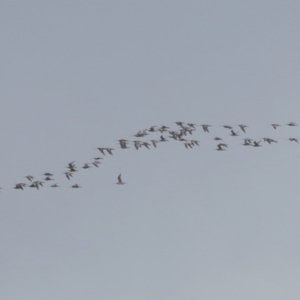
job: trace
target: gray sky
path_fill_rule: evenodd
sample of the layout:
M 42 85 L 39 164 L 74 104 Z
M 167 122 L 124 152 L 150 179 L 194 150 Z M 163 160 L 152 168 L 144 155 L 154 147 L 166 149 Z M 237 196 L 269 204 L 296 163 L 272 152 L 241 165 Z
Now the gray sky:
M 0 61 L 1 90 L 0 131 L 1 144 L 0 207 L 0 298 L 9 300 L 122 299 L 138 300 L 167 299 L 241 299 L 299 299 L 300 253 L 299 145 L 286 140 L 291 137 L 300 138 L 300 127 L 281 126 L 276 131 L 269 125 L 274 122 L 283 125 L 293 121 L 300 124 L 299 77 L 300 64 L 299 1 L 1 1 L 0 6 L 1 50 Z M 166 125 L 178 131 L 175 121 L 212 124 L 210 133 L 204 133 L 200 126 L 188 139 L 200 140 L 200 146 L 186 150 L 182 142 L 174 141 L 159 144 L 157 148 L 121 150 L 116 140 L 123 138 L 133 141 L 136 133 L 153 125 Z M 75 159 L 78 168 L 96 156 L 102 156 L 96 147 L 111 147 L 116 149 L 113 156 L 106 155 L 99 168 L 81 169 L 70 182 L 64 176 L 67 164 Z M 27 182 L 26 175 L 34 175 L 40 181 L 44 172 L 52 172 L 60 188 L 49 188 L 16 190 L 12 187 L 19 182 Z M 245 147 L 241 145 L 245 137 L 259 140 L 265 137 L 276 139 L 278 144 L 262 143 L 263 147 Z M 220 136 L 229 146 L 228 151 L 216 151 L 215 136 Z M 241 135 L 233 138 L 228 130 L 219 126 L 229 124 Z M 126 184 L 121 187 L 115 184 L 120 173 Z M 242 123 L 248 125 L 246 135 L 236 126 Z M 159 138 L 160 133 L 154 133 L 142 139 Z M 75 183 L 81 184 L 81 189 L 68 188 Z

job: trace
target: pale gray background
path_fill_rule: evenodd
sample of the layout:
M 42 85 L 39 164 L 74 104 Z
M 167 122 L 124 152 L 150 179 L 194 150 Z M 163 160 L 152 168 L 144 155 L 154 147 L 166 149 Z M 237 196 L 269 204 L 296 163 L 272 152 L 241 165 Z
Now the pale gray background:
M 153 299 L 246 299 L 300 299 L 300 193 L 299 189 L 300 145 L 286 141 L 290 137 L 300 137 L 300 127 L 283 126 L 275 131 L 269 125 L 274 122 L 285 124 L 291 121 L 300 122 L 300 17 L 300 1 L 63 1 L 0 1 L 1 50 L 0 131 L 1 147 L 0 206 L 0 299 L 6 300 Z M 175 121 L 213 124 L 211 134 L 205 134 L 200 126 L 193 136 L 200 140 L 201 146 L 187 151 L 179 141 L 160 144 L 157 149 L 120 150 L 116 140 L 121 138 L 134 139 L 133 134 L 152 125 L 167 125 L 176 128 Z M 106 156 L 99 169 L 80 170 L 70 183 L 63 175 L 66 164 L 73 160 L 80 166 L 100 154 L 94 147 L 111 146 L 116 149 L 114 156 Z M 27 181 L 23 176 L 30 174 L 38 177 L 46 171 L 53 172 L 61 188 L 14 190 L 14 184 Z M 277 139 L 279 144 L 257 148 L 241 146 L 243 136 L 258 139 L 266 136 Z M 235 126 L 241 123 L 249 125 L 248 133 L 237 137 L 229 137 L 229 131 L 218 126 L 227 124 Z M 229 145 L 228 151 L 218 152 L 212 137 L 220 134 Z M 119 172 L 123 175 L 124 186 L 115 185 Z M 83 189 L 69 189 L 72 183 L 80 183 Z

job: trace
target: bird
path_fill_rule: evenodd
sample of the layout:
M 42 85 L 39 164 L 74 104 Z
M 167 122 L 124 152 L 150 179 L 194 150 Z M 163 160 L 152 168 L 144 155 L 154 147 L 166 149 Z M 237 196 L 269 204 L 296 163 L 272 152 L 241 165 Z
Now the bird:
M 70 187 L 73 188 L 80 188 L 82 187 L 78 184 L 74 184 Z
M 32 181 L 34 178 L 34 176 L 28 175 L 24 177 L 26 178 L 30 181 Z
M 105 148 L 106 151 L 111 155 L 113 155 L 112 151 L 116 149 L 110 148 Z
M 194 127 L 198 125 L 194 123 L 188 123 L 186 124 L 194 129 L 197 129 Z
M 278 129 L 276 128 L 282 125 L 280 125 L 275 123 L 270 125 L 275 129 Z
M 137 151 L 141 146 L 142 141 L 136 140 L 134 142 L 133 140 L 134 146 L 136 149 Z
M 155 148 L 157 147 L 157 143 L 161 142 L 157 140 L 151 140 L 152 143 Z
M 104 153 L 105 148 L 104 148 L 99 147 L 94 149 L 98 149 L 103 155 L 105 155 L 105 151 Z
M 73 175 L 73 173 L 69 171 L 68 172 L 64 172 L 64 173 L 68 180 L 70 180 L 70 179 Z
M 260 147 L 263 145 L 260 145 L 261 141 L 253 141 L 253 145 L 251 146 L 256 147 Z
M 22 189 L 23 190 L 25 186 L 26 188 L 27 184 L 25 183 L 18 183 L 15 185 L 16 186 L 12 188 L 17 189 Z
M 45 173 L 41 175 L 43 175 L 48 177 L 53 176 L 53 174 L 48 172 Z
M 220 144 L 218 144 L 217 147 L 218 148 L 214 150 L 221 151 L 225 151 L 225 149 L 221 147 L 223 146 Z
M 168 130 L 170 128 L 168 126 L 162 125 L 159 129 L 158 127 L 158 131 L 160 131 L 162 133 Z
M 227 125 L 223 125 L 221 126 L 227 129 L 232 129 L 234 127 Z
M 160 141 L 163 142 L 169 141 L 162 135 L 160 137 Z
M 120 139 L 119 141 L 118 139 L 121 148 L 124 149 L 128 149 L 129 148 L 128 145 L 129 141 L 125 139 Z
M 277 141 L 273 139 L 269 138 L 263 138 L 263 141 L 270 143 L 269 144 L 273 143 L 277 143 Z
M 245 137 L 244 142 L 242 145 L 247 146 L 254 146 L 252 144 L 252 140 L 248 138 L 246 138 Z
M 298 139 L 294 138 L 289 138 L 289 139 L 292 143 L 293 141 L 299 143 Z
M 76 161 L 71 161 L 73 162 L 70 162 L 66 168 L 69 168 L 69 172 L 75 172 L 79 170 L 76 169 L 75 162 Z
M 196 143 L 197 146 L 199 146 L 199 141 L 197 140 L 190 140 L 190 142 L 192 145 L 193 147 Z
M 234 136 L 239 136 L 238 133 L 237 133 L 232 130 L 231 129 L 231 134 L 229 135 Z
M 285 125 L 292 126 L 298 126 L 295 122 L 291 122 Z
M 121 174 L 119 174 L 118 178 L 118 182 L 116 184 L 120 185 L 124 185 L 126 183 L 124 182 L 123 182 L 121 178 Z
M 191 148 L 192 150 L 193 146 L 192 143 L 188 142 L 185 142 L 184 145 L 186 149 Z
M 91 168 L 91 166 L 87 163 L 86 162 L 82 168 L 85 169 Z M 99 163 L 100 163 L 100 162 L 99 161 Z
M 248 126 L 241 124 L 239 125 L 238 125 L 244 133 L 246 133 L 245 128 L 248 127 Z
M 97 165 L 101 164 L 101 162 L 97 160 L 96 160 L 93 162 L 92 163 L 95 167 L 99 168 L 99 166 Z
M 204 131 L 205 132 L 209 133 L 209 132 L 208 128 L 212 126 L 207 124 L 203 124 L 201 125 Z
M 53 188 L 58 187 L 60 186 L 57 184 L 53 184 L 49 187 L 55 187 Z
M 147 142 L 142 142 L 141 146 L 143 146 L 147 148 L 147 149 L 151 149 L 148 147 L 151 145 Z
M 156 132 L 158 131 L 154 128 L 158 126 L 152 126 L 147 130 L 150 132 Z
M 184 123 L 180 121 L 176 121 L 178 122 L 175 122 L 175 124 L 181 127 L 183 127 L 183 125 Z
M 146 129 L 142 131 L 141 130 L 136 134 L 133 136 L 138 137 L 144 137 L 144 136 L 149 134 L 146 132 L 148 130 Z
M 41 181 L 35 181 L 30 185 L 28 186 L 31 188 L 37 188 L 38 191 L 39 189 L 39 187 L 42 186 L 43 188 L 43 182 Z
M 228 144 L 224 143 L 219 143 L 218 146 L 221 145 L 219 146 L 224 147 L 228 148 Z

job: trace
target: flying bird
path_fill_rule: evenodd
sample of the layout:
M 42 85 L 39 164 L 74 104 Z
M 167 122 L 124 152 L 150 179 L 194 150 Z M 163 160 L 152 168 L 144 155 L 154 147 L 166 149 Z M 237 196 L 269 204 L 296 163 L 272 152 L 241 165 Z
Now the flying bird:
M 118 182 L 116 184 L 120 185 L 124 185 L 126 183 L 124 182 L 123 182 L 121 178 L 121 174 L 119 174 L 118 178 Z
M 81 188 L 81 186 L 77 184 L 74 184 L 70 187 L 73 188 Z
M 247 126 L 242 124 L 240 125 L 238 125 L 244 133 L 246 133 L 245 128 L 249 126 Z
M 280 125 L 275 123 L 270 125 L 275 129 L 278 129 L 276 128 L 282 125 Z

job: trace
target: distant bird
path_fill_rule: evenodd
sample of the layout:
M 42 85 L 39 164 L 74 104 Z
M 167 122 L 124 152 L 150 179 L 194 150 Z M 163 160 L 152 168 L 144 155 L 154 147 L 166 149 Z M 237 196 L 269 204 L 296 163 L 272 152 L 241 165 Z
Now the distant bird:
M 298 126 L 295 122 L 291 122 L 285 125 L 292 126 Z
M 123 182 L 121 178 L 121 174 L 119 174 L 118 178 L 118 182 L 116 184 L 120 185 L 124 185 L 126 183 L 124 182 Z
M 199 146 L 199 141 L 197 140 L 190 140 L 190 142 L 192 145 L 192 146 L 196 145 Z
M 186 137 L 187 133 L 188 132 L 191 136 L 192 134 L 192 132 L 196 130 L 194 129 L 189 127 L 183 126 L 181 130 L 180 131 L 180 135 L 185 135 Z
M 64 172 L 64 173 L 68 180 L 70 180 L 70 179 L 73 175 L 73 173 L 71 172 Z
M 168 130 L 170 128 L 167 126 L 162 125 L 159 129 L 158 127 L 158 131 L 160 131 L 162 133 Z
M 28 175 L 24 177 L 26 178 L 30 181 L 32 181 L 34 178 L 34 176 Z
M 150 132 L 156 132 L 158 131 L 154 128 L 158 126 L 152 126 L 147 130 Z
M 214 150 L 221 151 L 225 151 L 225 149 L 221 147 L 223 146 L 220 144 L 218 144 L 217 147 L 218 148 Z
M 248 138 L 246 138 L 245 137 L 244 142 L 242 145 L 247 146 L 254 146 L 252 144 L 252 140 Z
M 176 121 L 178 122 L 175 122 L 175 124 L 181 127 L 183 127 L 183 125 L 184 123 L 180 121 Z
M 229 135 L 234 136 L 239 136 L 238 133 L 237 133 L 232 130 L 231 129 L 231 134 Z
M 241 124 L 242 125 L 238 125 L 244 133 L 246 133 L 245 128 L 249 127 L 248 126 Z
M 53 176 L 53 174 L 48 172 L 45 173 L 41 175 L 43 175 L 48 177 Z
M 145 137 L 143 136 L 148 135 L 147 130 L 148 129 L 144 129 L 146 130 L 140 131 L 138 133 L 133 136 L 137 137 Z
M 147 142 L 143 142 L 142 141 L 141 146 L 147 147 L 145 148 L 150 149 L 149 147 L 151 145 Z
M 93 162 L 92 163 L 95 167 L 99 168 L 99 166 L 97 165 L 101 164 L 101 162 L 97 160 L 96 160 Z
M 104 155 L 105 155 L 105 151 L 104 153 L 105 148 L 97 147 L 99 148 L 95 148 L 97 149 Z
M 35 181 L 30 185 L 28 186 L 31 188 L 37 188 L 38 191 L 39 189 L 39 187 L 42 186 L 43 188 L 43 182 L 41 181 Z
M 74 184 L 70 187 L 73 188 L 80 188 L 82 187 L 78 184 Z
M 218 146 L 224 147 L 228 148 L 228 144 L 223 143 L 219 143 Z
M 273 139 L 269 138 L 263 138 L 263 141 L 270 143 L 269 144 L 273 143 L 277 143 L 277 141 Z
M 276 128 L 282 125 L 277 124 L 273 123 L 275 124 L 271 124 L 271 125 L 274 129 L 278 129 Z
M 185 142 L 184 145 L 186 149 L 191 148 L 192 150 L 193 146 L 190 142 Z
M 110 148 L 105 148 L 106 151 L 111 155 L 113 155 L 112 151 L 116 149 Z
M 194 127 L 198 125 L 197 124 L 191 123 L 187 123 L 187 125 L 194 129 L 197 129 Z
M 91 166 L 87 163 L 86 162 L 82 168 L 85 169 L 91 168 Z M 99 163 L 100 163 L 100 162 L 99 161 Z
M 125 139 L 120 139 L 119 141 L 118 139 L 121 148 L 124 149 L 128 149 L 129 147 L 128 148 L 128 143 L 129 141 Z
M 134 141 L 133 142 L 136 149 L 137 151 L 141 146 L 142 141 L 136 140 Z
M 23 190 L 25 186 L 26 188 L 27 184 L 25 183 L 17 183 L 14 188 L 15 189 L 22 189 Z
M 66 167 L 70 168 L 74 168 L 75 166 L 75 161 L 73 161 L 67 164 L 69 165 Z M 45 174 L 44 173 L 44 175 L 45 175 Z
M 79 170 L 76 169 L 75 162 L 76 161 L 73 161 L 69 163 L 67 167 L 68 169 L 69 167 L 69 172 L 75 172 Z
M 212 126 L 207 124 L 206 124 L 202 124 L 204 125 L 201 125 L 204 131 L 205 132 L 209 133 L 209 132 L 208 128 Z
M 163 142 L 169 141 L 162 135 L 160 137 L 160 141 Z
M 234 127 L 227 125 L 223 125 L 221 126 L 227 129 L 232 129 Z
M 157 147 L 157 143 L 161 142 L 157 140 L 151 140 L 152 143 L 155 148 Z
M 293 141 L 299 143 L 298 139 L 294 138 L 289 138 L 289 139 L 292 143 Z
M 261 141 L 253 141 L 253 145 L 251 146 L 256 147 L 260 147 L 263 145 L 260 145 Z
M 49 187 L 55 187 L 53 188 L 58 187 L 60 186 L 57 184 L 53 184 Z
M 212 140 L 222 140 L 222 138 L 218 137 L 216 137 Z

